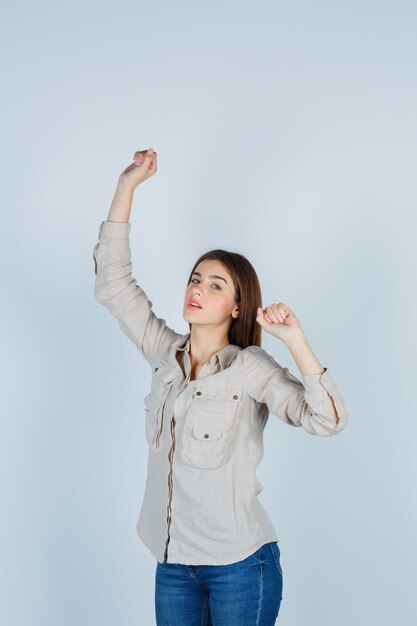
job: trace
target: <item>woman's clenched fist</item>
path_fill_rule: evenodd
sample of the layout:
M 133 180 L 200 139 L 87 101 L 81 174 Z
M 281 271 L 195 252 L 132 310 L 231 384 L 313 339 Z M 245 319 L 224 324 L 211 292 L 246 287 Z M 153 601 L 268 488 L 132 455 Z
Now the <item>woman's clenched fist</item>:
M 119 176 L 119 182 L 130 187 L 132 191 L 142 182 L 157 172 L 157 153 L 151 147 L 147 150 L 135 151 L 133 158 L 133 163 L 126 168 Z

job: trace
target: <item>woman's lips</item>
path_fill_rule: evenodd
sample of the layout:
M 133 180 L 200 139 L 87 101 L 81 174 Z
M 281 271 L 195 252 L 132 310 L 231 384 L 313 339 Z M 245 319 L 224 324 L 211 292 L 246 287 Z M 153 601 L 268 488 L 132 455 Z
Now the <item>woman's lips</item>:
M 201 307 L 198 307 L 191 304 L 187 303 L 187 309 L 190 310 L 201 310 Z

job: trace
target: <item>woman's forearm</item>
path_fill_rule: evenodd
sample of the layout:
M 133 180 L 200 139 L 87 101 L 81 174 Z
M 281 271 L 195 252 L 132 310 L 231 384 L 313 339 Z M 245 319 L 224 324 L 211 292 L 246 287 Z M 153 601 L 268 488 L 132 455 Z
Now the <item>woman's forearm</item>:
M 302 333 L 297 333 L 291 341 L 286 342 L 287 347 L 295 361 L 298 368 L 302 374 L 322 374 L 325 370 L 309 344 L 306 336 Z M 332 412 L 336 420 L 337 424 L 339 420 L 333 399 L 329 395 L 329 401 Z
M 136 151 L 133 158 L 133 162 L 125 168 L 119 177 L 118 182 L 108 214 L 107 221 L 121 222 L 128 223 L 129 221 L 132 204 L 134 190 L 138 185 L 157 172 L 157 153 L 151 148 L 147 150 Z
M 301 374 L 316 374 L 321 373 L 325 370 L 312 350 L 304 333 L 300 332 L 294 334 L 291 340 L 286 341 L 286 344 Z
M 117 185 L 107 218 L 108 221 L 125 222 L 129 222 L 134 190 L 128 184 L 119 181 Z

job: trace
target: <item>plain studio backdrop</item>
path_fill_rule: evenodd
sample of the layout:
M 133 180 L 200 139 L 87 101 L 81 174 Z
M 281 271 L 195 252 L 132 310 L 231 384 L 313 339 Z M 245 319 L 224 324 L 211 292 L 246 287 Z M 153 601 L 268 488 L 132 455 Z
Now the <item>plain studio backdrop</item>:
M 0 551 L 1 555 L 0 614 L 4 626 L 153 626 L 155 560 L 138 539 L 135 526 L 144 491 L 147 458 L 143 399 L 150 387 L 151 369 L 106 309 L 95 300 L 93 250 L 101 221 L 106 219 L 119 174 L 132 160 L 134 151 L 153 147 L 158 153 L 158 173 L 136 189 L 130 222 L 134 276 L 152 301 L 155 313 L 178 332 L 189 332 L 181 311 L 187 276 L 198 254 L 218 246 L 245 254 L 259 273 L 265 306 L 282 301 L 295 310 L 311 346 L 342 392 L 351 421 L 337 437 L 322 438 L 288 427 L 271 413 L 265 431 L 265 456 L 256 473 L 264 488 L 259 496 L 278 533 L 284 576 L 283 600 L 277 623 L 286 626 L 383 626 L 416 624 L 416 448 L 417 432 L 416 379 L 417 89 L 417 4 L 413 1 L 268 1 L 84 2 L 11 2 L 2 6 L 1 31 L 2 97 L 1 324 Z M 262 347 L 296 376 L 300 374 L 285 344 L 264 332 Z

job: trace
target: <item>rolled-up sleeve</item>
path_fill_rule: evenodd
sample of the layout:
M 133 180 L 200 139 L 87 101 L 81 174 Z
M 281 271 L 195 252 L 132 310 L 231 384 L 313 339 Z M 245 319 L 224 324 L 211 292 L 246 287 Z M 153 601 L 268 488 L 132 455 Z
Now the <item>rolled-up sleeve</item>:
M 348 421 L 348 415 L 344 401 L 327 367 L 321 374 L 301 374 L 302 381 L 289 372 L 288 368 L 284 368 L 264 350 L 257 346 L 250 346 L 242 351 L 243 356 L 242 363 L 245 388 L 250 396 L 257 401 L 266 404 L 270 413 L 274 414 L 287 424 L 302 428 L 311 434 L 321 436 L 330 436 L 339 433 L 346 425 Z M 331 407 L 332 399 L 338 416 L 337 423 Z
M 172 329 L 168 327 L 165 320 L 157 317 L 152 309 L 153 304 L 132 275 L 131 249 L 129 245 L 130 223 L 110 221 L 106 220 L 100 224 L 99 233 L 99 240 L 93 250 L 93 257 L 95 264 L 95 277 L 94 295 L 97 301 L 107 307 L 113 316 L 117 319 L 122 330 L 137 347 L 146 360 L 152 365 L 158 359 L 160 355 L 168 350 L 171 343 L 181 336 Z

